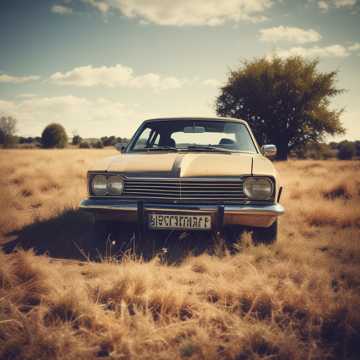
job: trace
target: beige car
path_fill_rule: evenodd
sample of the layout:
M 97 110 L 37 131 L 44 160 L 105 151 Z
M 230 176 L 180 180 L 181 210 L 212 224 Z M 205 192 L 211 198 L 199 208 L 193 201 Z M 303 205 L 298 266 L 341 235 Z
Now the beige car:
M 88 173 L 88 187 L 89 197 L 81 202 L 80 207 L 95 214 L 96 224 L 102 228 L 115 223 L 132 223 L 136 225 L 138 237 L 148 230 L 213 231 L 218 234 L 227 226 L 240 226 L 251 230 L 255 241 L 270 243 L 277 239 L 278 216 L 284 213 L 284 209 L 279 203 L 282 189 L 279 185 L 278 175 L 272 163 L 268 158 L 276 155 L 276 146 L 267 144 L 260 149 L 247 123 L 243 120 L 228 118 L 192 118 L 168 118 L 145 120 L 138 129 L 127 146 L 122 149 L 120 154 L 104 161 Z

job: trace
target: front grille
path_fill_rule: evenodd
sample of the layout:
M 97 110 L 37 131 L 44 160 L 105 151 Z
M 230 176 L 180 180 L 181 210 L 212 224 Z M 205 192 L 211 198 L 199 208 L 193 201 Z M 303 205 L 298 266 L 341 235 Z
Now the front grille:
M 161 178 L 157 179 L 126 178 L 124 190 L 122 197 L 142 199 L 152 199 L 165 200 L 167 199 L 181 201 L 218 201 L 231 203 L 244 201 L 247 199 L 243 191 L 243 180 L 238 178 L 236 179 L 218 179 L 220 180 L 198 178 L 166 179 Z

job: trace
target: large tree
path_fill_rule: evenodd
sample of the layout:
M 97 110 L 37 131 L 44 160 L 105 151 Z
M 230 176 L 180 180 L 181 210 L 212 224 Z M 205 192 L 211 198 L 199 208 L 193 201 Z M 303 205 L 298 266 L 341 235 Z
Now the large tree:
M 45 128 L 42 133 L 41 140 L 42 146 L 45 148 L 62 148 L 66 147 L 68 140 L 68 138 L 65 130 L 63 126 L 59 124 L 53 123 L 52 123 Z
M 231 72 L 226 85 L 221 88 L 221 93 L 216 101 L 216 111 L 221 116 L 229 116 L 246 120 L 251 127 L 258 141 L 262 144 L 271 143 L 278 146 L 278 159 L 287 160 L 289 151 L 303 146 L 310 141 L 315 142 L 323 140 L 325 134 L 339 134 L 345 131 L 340 122 L 340 116 L 343 110 L 336 110 L 330 109 L 330 99 L 343 91 L 335 86 L 337 71 L 325 73 L 318 70 L 318 60 L 307 60 L 301 57 L 296 56 L 285 59 L 277 57 L 256 59 L 252 61 L 245 61 L 240 68 Z
M 16 139 L 15 135 L 16 131 L 17 121 L 14 117 L 10 116 L 1 116 L 0 119 L 0 144 L 1 144 L 5 147 L 9 147 L 16 143 Z

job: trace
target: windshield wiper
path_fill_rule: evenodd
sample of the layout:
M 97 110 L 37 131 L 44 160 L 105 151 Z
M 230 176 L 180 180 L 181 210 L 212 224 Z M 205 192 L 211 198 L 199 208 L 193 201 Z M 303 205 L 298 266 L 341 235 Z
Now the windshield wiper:
M 207 146 L 194 145 L 186 147 L 186 150 L 195 151 L 211 152 L 215 152 L 231 154 L 231 150 L 223 149 L 225 148 L 220 148 L 213 146 Z

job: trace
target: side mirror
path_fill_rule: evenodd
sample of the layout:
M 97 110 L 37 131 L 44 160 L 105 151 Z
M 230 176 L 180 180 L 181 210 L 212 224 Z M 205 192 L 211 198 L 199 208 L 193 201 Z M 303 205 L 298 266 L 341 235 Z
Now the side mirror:
M 277 152 L 277 147 L 274 145 L 270 144 L 268 145 L 264 145 L 261 147 L 261 151 L 264 156 L 268 157 L 272 157 L 276 156 Z
M 122 143 L 117 143 L 116 142 L 115 147 L 120 153 L 124 152 L 124 151 L 126 148 L 126 146 Z

